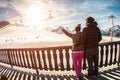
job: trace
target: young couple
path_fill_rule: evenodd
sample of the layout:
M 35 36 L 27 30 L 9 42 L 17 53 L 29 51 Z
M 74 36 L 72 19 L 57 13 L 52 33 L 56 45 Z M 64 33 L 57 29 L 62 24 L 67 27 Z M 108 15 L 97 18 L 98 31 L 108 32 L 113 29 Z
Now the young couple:
M 97 26 L 98 25 L 94 18 L 92 17 L 88 17 L 86 20 L 86 26 L 81 33 L 81 24 L 78 24 L 75 28 L 76 33 L 73 34 L 68 32 L 64 29 L 61 30 L 65 33 L 65 34 L 71 38 L 72 38 L 73 43 L 72 48 L 72 54 L 74 69 L 76 73 L 76 75 L 79 79 L 80 80 L 82 79 L 81 71 L 82 69 L 82 59 L 85 53 L 85 57 L 87 58 L 88 64 L 88 76 L 96 76 L 97 78 L 98 72 L 98 55 L 99 51 L 98 49 L 98 45 L 102 38 L 100 30 Z

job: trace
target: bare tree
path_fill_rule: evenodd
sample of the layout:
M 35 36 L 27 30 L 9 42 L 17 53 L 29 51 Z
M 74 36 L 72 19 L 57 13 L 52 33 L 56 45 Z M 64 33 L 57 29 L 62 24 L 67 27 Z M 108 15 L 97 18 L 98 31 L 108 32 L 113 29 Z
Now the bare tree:
M 10 24 L 10 22 L 8 21 L 0 21 L 0 28 Z

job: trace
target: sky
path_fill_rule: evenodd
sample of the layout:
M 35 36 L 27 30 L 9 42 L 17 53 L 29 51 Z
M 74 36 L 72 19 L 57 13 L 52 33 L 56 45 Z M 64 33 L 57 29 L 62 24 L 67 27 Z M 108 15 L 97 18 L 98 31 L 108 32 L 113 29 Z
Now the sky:
M 111 15 L 113 15 L 117 18 L 114 19 L 114 24 L 116 25 L 120 25 L 120 0 L 0 0 L 0 20 L 7 20 L 11 22 L 12 23 L 16 21 L 19 22 L 19 19 L 23 18 L 22 19 L 22 23 L 26 25 L 28 25 L 39 28 L 46 28 L 46 27 L 50 28 L 54 28 L 60 26 L 64 26 L 62 27 L 68 28 L 71 30 L 73 30 L 77 24 L 81 24 L 83 29 L 85 26 L 85 22 L 86 18 L 90 16 L 94 17 L 97 22 L 98 22 L 98 26 L 100 29 L 104 29 L 104 30 L 109 28 L 112 26 L 112 22 L 111 19 L 107 18 Z

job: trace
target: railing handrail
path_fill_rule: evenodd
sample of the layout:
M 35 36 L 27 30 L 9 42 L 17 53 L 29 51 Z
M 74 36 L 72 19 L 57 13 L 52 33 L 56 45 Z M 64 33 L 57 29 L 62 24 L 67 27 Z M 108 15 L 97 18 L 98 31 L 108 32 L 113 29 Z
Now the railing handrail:
M 60 46 L 48 47 L 43 47 L 37 48 L 39 47 L 34 48 L 36 47 L 32 48 L 27 47 L 29 48 L 10 48 L 0 49 L 1 50 L 7 50 L 5 49 L 10 50 L 14 50 L 12 49 L 16 50 L 20 49 L 24 50 L 29 49 L 33 50 L 44 49 L 50 49 L 48 48 L 53 49 L 64 48 L 62 47 L 67 48 L 69 48 L 67 47 L 71 48 L 71 45 L 66 45 L 68 46 Z M 120 41 L 115 41 L 111 42 L 103 42 L 99 43 L 99 46 L 104 45 L 116 44 L 120 44 Z
M 115 44 L 120 44 L 120 41 L 114 41 L 110 42 L 102 42 L 98 44 L 100 45 L 104 45 Z

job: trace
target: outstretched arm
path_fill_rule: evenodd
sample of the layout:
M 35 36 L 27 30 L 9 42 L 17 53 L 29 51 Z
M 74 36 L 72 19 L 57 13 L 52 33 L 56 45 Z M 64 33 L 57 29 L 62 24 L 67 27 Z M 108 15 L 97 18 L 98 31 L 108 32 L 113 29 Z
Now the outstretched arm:
M 68 36 L 72 38 L 73 34 L 71 33 L 70 33 L 64 29 L 61 30 Z

